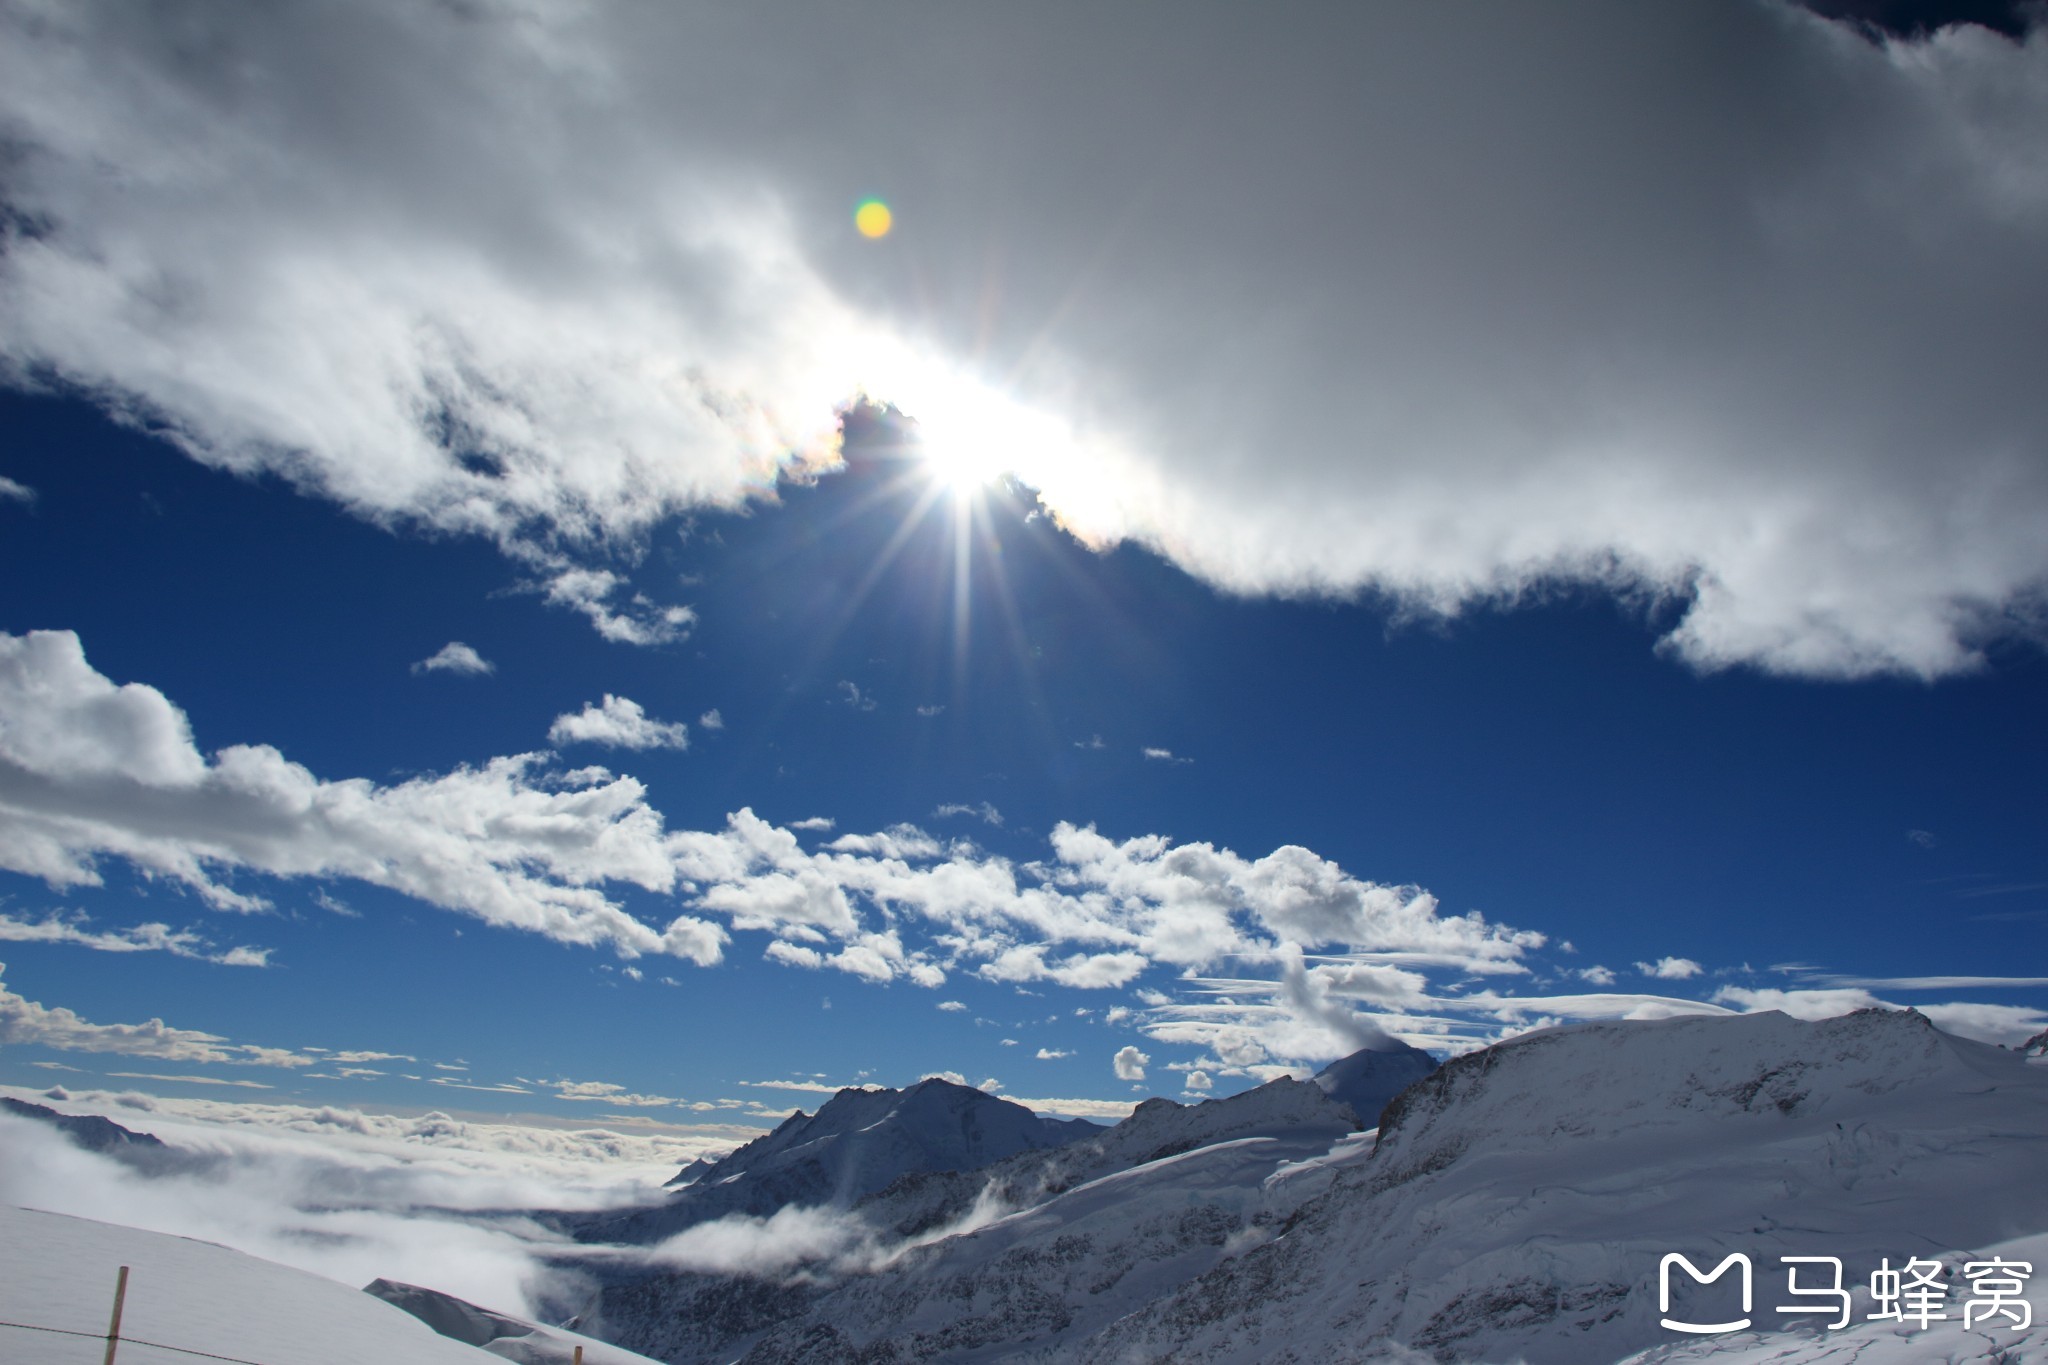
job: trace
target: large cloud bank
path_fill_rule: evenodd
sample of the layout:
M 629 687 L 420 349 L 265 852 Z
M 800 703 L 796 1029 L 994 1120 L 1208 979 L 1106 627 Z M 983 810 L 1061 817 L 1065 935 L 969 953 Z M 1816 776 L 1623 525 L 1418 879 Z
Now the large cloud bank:
M 1974 666 L 1987 642 L 2038 630 L 2048 557 L 2048 395 L 2035 372 L 2048 305 L 2048 42 L 1959 28 L 1887 48 L 1804 12 L 1765 4 L 1300 7 L 1287 17 L 1210 4 L 1155 17 L 1101 6 L 608 8 L 522 3 L 257 8 L 13 0 L 0 47 L 0 119 L 9 147 L 0 351 L 16 380 L 68 382 L 166 428 L 195 457 L 236 469 L 270 468 L 365 515 L 493 535 L 615 639 L 672 639 L 688 615 L 641 600 L 589 557 L 685 507 L 739 505 L 791 458 L 827 461 L 833 408 L 863 387 L 964 442 L 994 445 L 1070 527 L 1098 543 L 1135 538 L 1232 591 L 1386 593 L 1408 607 L 1448 611 L 1574 579 L 1677 605 L 1668 646 L 1689 661 L 1825 676 L 1939 675 Z M 869 192 L 892 200 L 898 229 L 879 243 L 851 231 L 850 207 Z

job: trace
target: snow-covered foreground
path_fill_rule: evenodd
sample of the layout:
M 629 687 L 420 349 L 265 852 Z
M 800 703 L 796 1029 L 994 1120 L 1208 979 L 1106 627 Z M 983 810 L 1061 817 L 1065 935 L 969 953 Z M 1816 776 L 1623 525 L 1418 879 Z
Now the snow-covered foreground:
M 57 1214 L 0 1205 L 0 1320 L 13 1325 L 0 1327 L 0 1360 L 38 1365 L 98 1365 L 102 1360 L 119 1266 L 130 1267 L 117 1359 L 127 1365 L 154 1365 L 201 1359 L 191 1351 L 263 1365 L 480 1365 L 507 1358 L 528 1365 L 572 1360 L 576 1345 L 584 1346 L 587 1365 L 649 1365 L 644 1358 L 587 1338 L 552 1330 L 500 1339 L 484 1350 L 439 1335 L 417 1317 L 358 1289 L 209 1243 Z

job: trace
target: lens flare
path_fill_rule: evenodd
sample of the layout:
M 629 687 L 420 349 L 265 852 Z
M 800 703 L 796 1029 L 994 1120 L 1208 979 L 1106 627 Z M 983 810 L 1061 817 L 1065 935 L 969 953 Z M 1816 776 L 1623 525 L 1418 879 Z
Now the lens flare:
M 878 239 L 887 235 L 893 226 L 893 213 L 887 204 L 878 199 L 871 198 L 860 202 L 855 211 L 854 220 L 857 230 L 864 236 L 871 239 Z

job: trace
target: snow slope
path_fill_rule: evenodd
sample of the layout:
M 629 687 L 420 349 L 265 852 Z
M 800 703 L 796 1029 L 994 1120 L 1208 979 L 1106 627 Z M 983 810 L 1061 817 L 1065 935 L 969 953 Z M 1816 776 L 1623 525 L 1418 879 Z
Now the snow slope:
M 170 1346 L 262 1365 L 357 1365 L 370 1361 L 409 1365 L 489 1365 L 509 1359 L 524 1365 L 567 1365 L 582 1344 L 586 1365 L 654 1365 L 645 1358 L 591 1338 L 494 1315 L 504 1333 L 483 1350 L 437 1333 L 418 1317 L 361 1290 L 213 1244 L 58 1214 L 0 1205 L 0 1321 L 16 1325 L 0 1326 L 0 1360 L 37 1365 L 100 1365 L 119 1267 L 130 1267 L 117 1359 L 124 1365 L 158 1365 L 201 1357 L 163 1349 Z
M 346 1365 L 373 1360 L 422 1365 L 488 1365 L 490 1356 L 437 1335 L 418 1320 L 354 1288 L 207 1243 L 42 1212 L 0 1205 L 0 1320 L 98 1335 L 84 1337 L 0 1327 L 0 1359 L 50 1365 L 99 1365 L 119 1266 L 131 1266 L 122 1336 L 273 1365 Z M 124 1345 L 118 1358 L 139 1365 L 196 1358 Z

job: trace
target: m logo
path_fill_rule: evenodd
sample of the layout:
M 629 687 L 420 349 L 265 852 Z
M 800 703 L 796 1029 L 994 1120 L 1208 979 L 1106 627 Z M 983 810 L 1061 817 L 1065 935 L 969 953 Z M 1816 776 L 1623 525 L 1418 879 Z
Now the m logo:
M 1696 1284 L 1705 1285 L 1717 1280 L 1733 1266 L 1740 1266 L 1741 1310 L 1746 1316 L 1752 1309 L 1753 1270 L 1750 1259 L 1743 1253 L 1731 1253 L 1710 1272 L 1704 1274 L 1682 1254 L 1670 1253 L 1661 1258 L 1659 1270 L 1659 1298 L 1662 1326 L 1675 1331 L 1697 1334 L 1717 1334 L 1747 1329 L 1752 1324 L 1749 1317 L 1719 1324 L 1696 1324 L 1675 1320 L 1668 1316 L 1671 1310 L 1671 1271 L 1674 1264 L 1681 1266 Z

